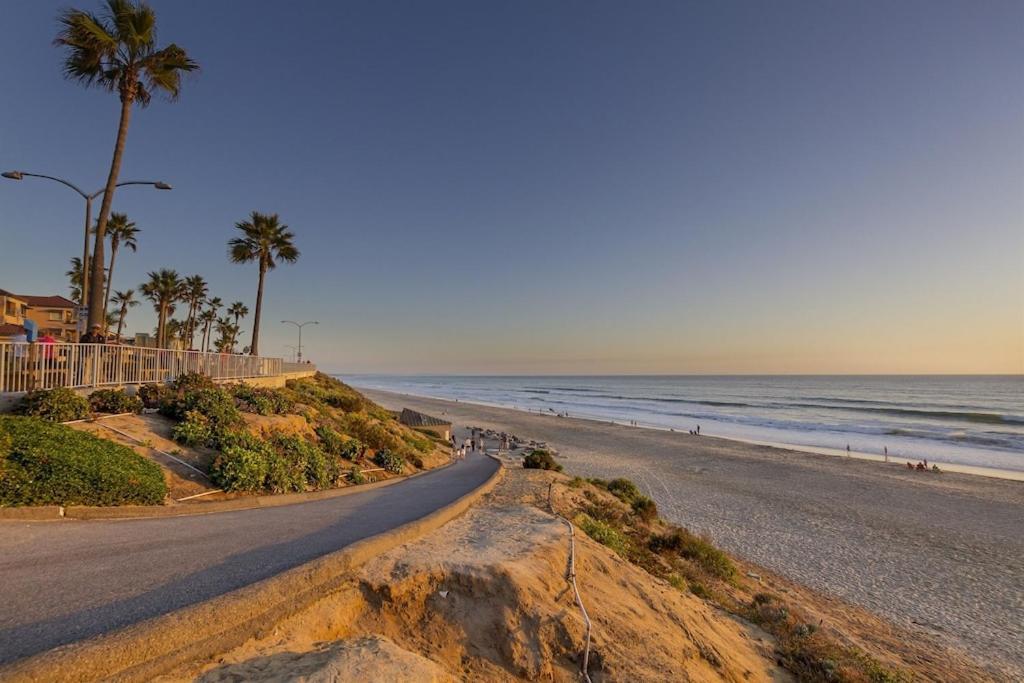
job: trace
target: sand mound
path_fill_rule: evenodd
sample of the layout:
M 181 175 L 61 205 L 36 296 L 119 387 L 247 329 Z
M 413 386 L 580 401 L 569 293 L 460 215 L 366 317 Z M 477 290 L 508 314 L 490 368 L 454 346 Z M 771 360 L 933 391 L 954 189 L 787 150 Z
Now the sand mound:
M 214 670 L 199 679 L 204 683 L 216 683 L 228 681 L 250 681 L 256 683 L 283 683 L 293 681 L 303 683 L 328 683 L 354 681 L 387 680 L 415 683 L 446 683 L 455 680 L 436 664 L 421 656 L 404 650 L 385 638 L 375 636 L 346 641 L 340 641 L 322 649 L 304 653 L 287 652 L 253 659 L 243 663 Z
M 335 680 L 308 676 L 338 676 L 337 680 L 445 680 L 431 677 L 444 673 L 458 680 L 517 681 L 521 680 L 578 681 L 585 627 L 566 577 L 569 531 L 560 520 L 531 505 L 538 487 L 525 470 L 511 470 L 496 491 L 479 507 L 428 536 L 384 554 L 364 566 L 349 586 L 280 624 L 272 635 L 224 654 L 215 670 L 207 667 L 200 680 Z M 589 539 L 577 537 L 578 582 L 594 623 L 590 670 L 593 681 L 789 681 L 789 676 L 774 664 L 770 638 L 625 562 Z M 171 675 L 172 680 L 194 680 L 199 670 Z M 411 674 L 396 674 L 396 666 L 409 666 Z M 424 657 L 437 669 L 422 666 Z

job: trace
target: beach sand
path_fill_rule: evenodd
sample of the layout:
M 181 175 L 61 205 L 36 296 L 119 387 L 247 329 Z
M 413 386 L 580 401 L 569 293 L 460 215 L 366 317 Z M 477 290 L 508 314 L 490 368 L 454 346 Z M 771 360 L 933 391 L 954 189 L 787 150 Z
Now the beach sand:
M 451 419 L 458 428 L 470 425 L 511 432 L 520 437 L 545 441 L 560 452 L 560 460 L 571 475 L 606 477 L 626 476 L 651 494 L 666 519 L 707 535 L 727 550 L 800 583 L 868 609 L 913 632 L 926 632 L 945 645 L 960 649 L 1010 681 L 1024 678 L 1024 483 L 962 474 L 907 471 L 904 466 L 806 453 L 684 433 L 653 430 L 369 390 L 363 392 L 390 409 L 408 407 Z

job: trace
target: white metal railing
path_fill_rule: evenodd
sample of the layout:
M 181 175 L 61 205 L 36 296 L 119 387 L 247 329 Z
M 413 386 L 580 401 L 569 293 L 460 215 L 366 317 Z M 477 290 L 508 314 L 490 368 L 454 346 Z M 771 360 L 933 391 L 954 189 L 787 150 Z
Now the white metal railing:
M 122 345 L 0 342 L 0 392 L 18 392 L 59 387 L 85 388 L 170 381 L 185 373 L 202 373 L 214 379 L 236 379 L 271 376 L 281 374 L 282 358 L 274 358 L 139 347 Z

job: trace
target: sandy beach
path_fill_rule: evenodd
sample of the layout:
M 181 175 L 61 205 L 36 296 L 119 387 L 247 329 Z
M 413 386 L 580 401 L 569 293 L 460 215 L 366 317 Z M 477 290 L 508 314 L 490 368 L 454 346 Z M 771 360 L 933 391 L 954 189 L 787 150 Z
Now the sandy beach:
M 652 495 L 665 518 L 706 534 L 727 550 L 798 582 L 878 613 L 912 632 L 925 632 L 950 647 L 961 649 L 1002 676 L 1014 680 L 1024 676 L 1024 494 L 1024 483 L 962 474 L 907 471 L 902 465 L 838 458 L 682 433 L 661 431 L 367 390 L 366 394 L 389 408 L 409 407 L 452 420 L 458 428 L 470 425 L 509 431 L 523 438 L 543 440 L 558 450 L 568 473 L 584 476 L 629 476 Z

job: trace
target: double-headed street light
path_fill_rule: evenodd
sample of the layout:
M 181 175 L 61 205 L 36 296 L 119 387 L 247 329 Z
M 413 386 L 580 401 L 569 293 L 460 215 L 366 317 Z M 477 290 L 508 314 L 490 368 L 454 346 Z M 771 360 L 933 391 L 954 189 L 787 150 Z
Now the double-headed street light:
M 85 307 L 88 301 L 89 272 L 89 236 L 91 225 L 92 201 L 106 192 L 105 187 L 89 195 L 67 180 L 51 176 L 20 171 L 9 171 L 0 173 L 4 178 L 19 181 L 26 177 L 34 177 L 48 179 L 58 182 L 72 189 L 85 199 L 86 205 L 84 238 L 82 262 L 82 281 L 80 289 L 81 295 L 80 306 Z M 118 183 L 116 187 L 132 185 L 148 185 L 160 190 L 171 190 L 172 186 L 165 182 L 159 181 L 127 181 Z
M 298 333 L 297 362 L 302 363 L 302 328 L 307 325 L 313 324 L 314 325 L 318 325 L 319 321 L 309 321 L 301 323 L 289 320 L 282 320 L 281 324 L 290 324 L 295 325 L 298 329 Z

